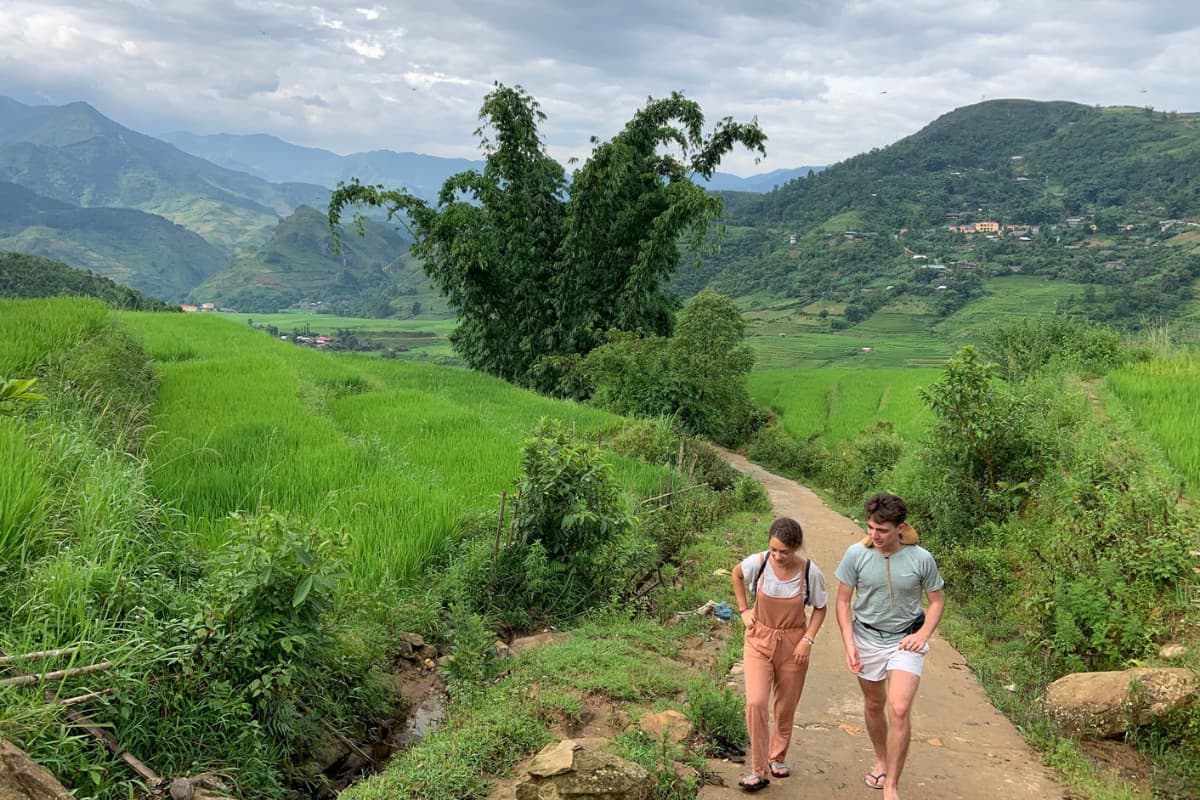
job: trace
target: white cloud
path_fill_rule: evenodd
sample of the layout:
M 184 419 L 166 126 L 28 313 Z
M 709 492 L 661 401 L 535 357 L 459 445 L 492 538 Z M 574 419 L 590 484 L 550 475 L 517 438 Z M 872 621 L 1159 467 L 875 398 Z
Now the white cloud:
M 371 59 L 382 59 L 386 53 L 385 49 L 380 45 L 360 39 L 356 39 L 346 43 L 347 47 L 362 56 Z
M 1200 73 L 1200 7 L 1188 0 L 1097 0 L 1086 5 L 1014 0 L 846 0 L 753 1 L 732 5 L 711 0 L 617 0 L 585 7 L 546 0 L 445 0 L 435 5 L 411 0 L 367 6 L 356 0 L 160 0 L 7 0 L 0 21 L 0 92 L 28 102 L 57 103 L 85 99 L 122 123 L 152 132 L 170 129 L 271 133 L 289 140 L 343 152 L 382 148 L 476 158 L 477 108 L 494 81 L 526 86 L 549 115 L 542 132 L 556 158 L 584 155 L 591 135 L 611 136 L 650 95 L 663 96 L 678 88 L 700 102 L 709 117 L 758 118 L 768 134 L 768 161 L 756 166 L 749 155 L 735 154 L 724 167 L 741 173 L 838 160 L 914 132 L 943 113 L 986 97 L 1023 97 L 1200 111 L 1194 76 Z

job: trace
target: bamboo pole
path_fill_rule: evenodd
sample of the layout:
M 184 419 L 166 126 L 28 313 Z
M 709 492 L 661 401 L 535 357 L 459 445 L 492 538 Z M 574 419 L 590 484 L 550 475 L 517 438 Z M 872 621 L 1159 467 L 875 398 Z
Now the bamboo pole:
M 27 661 L 47 659 L 62 656 L 73 655 L 77 653 L 79 648 L 76 645 L 71 647 L 34 652 L 18 655 L 4 655 L 0 656 L 0 665 L 8 665 L 20 662 Z
M 498 518 L 497 531 L 496 529 L 491 565 L 491 585 L 494 587 L 496 576 L 498 553 L 500 542 L 500 537 L 503 530 L 505 508 L 507 497 L 507 490 L 503 490 L 502 495 Z
M 32 685 L 44 682 L 64 679 L 70 677 L 104 671 L 108 670 L 114 666 L 112 662 L 107 661 L 82 667 L 60 670 L 39 674 L 27 674 L 0 680 L 0 686 L 15 686 Z
M 67 698 L 59 698 L 52 701 L 59 705 L 68 706 L 78 705 L 89 702 L 95 699 L 112 694 L 114 690 L 111 688 L 96 691 L 85 694 Z

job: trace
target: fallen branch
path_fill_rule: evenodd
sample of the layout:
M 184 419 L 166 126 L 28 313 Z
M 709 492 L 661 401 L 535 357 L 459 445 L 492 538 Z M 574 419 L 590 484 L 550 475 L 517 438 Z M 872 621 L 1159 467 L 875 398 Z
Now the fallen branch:
M 0 665 L 10 665 L 16 663 L 27 661 L 47 659 L 62 656 L 73 655 L 78 652 L 78 646 L 74 646 L 65 648 L 33 652 L 20 655 L 6 655 L 0 656 Z
M 0 686 L 12 686 L 33 685 L 45 682 L 59 680 L 75 676 L 105 671 L 113 667 L 113 663 L 109 661 L 82 667 L 60 670 L 39 674 L 27 674 L 0 680 Z

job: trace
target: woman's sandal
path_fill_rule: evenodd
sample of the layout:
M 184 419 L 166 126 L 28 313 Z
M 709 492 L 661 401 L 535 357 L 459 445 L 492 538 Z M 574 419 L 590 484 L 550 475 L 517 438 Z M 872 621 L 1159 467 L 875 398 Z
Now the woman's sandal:
M 786 764 L 779 762 L 770 762 L 769 766 L 772 777 L 777 778 L 786 778 L 790 776 L 790 769 Z
M 865 784 L 872 789 L 881 790 L 884 788 L 884 780 L 886 776 L 886 772 L 877 773 L 868 773 L 864 780 Z
M 755 774 L 743 779 L 739 780 L 738 785 L 741 789 L 747 792 L 754 792 L 764 788 L 771 782 L 767 779 Z

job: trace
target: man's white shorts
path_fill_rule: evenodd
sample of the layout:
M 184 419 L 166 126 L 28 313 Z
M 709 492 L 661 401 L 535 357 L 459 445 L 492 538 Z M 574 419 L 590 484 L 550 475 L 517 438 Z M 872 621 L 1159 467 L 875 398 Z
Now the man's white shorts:
M 922 672 L 923 661 L 930 648 L 928 642 L 919 653 L 899 649 L 899 642 L 891 643 L 881 642 L 878 637 L 861 635 L 855 629 L 854 640 L 863 669 L 857 676 L 862 679 L 875 682 L 884 680 L 889 671 L 900 670 L 920 676 Z

